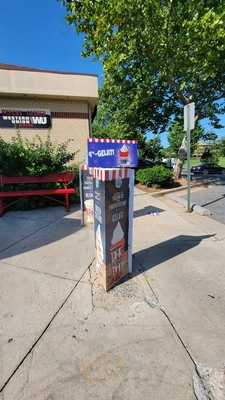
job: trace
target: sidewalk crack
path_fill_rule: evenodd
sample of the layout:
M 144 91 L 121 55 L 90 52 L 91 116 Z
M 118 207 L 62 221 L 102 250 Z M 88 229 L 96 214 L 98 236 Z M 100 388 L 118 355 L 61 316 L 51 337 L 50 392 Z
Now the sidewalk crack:
M 94 257 L 91 262 L 84 271 L 81 276 L 79 280 L 74 284 L 72 288 L 66 296 L 59 307 L 57 309 L 39 336 L 31 346 L 30 348 L 15 368 L 7 379 L 0 388 L 0 394 L 2 395 L 3 391 L 11 380 L 26 360 L 28 356 L 32 353 L 36 346 L 42 338 L 49 328 L 55 319 L 68 301 L 71 296 L 93 263 L 94 259 Z
M 19 392 L 18 394 L 20 397 L 24 391 L 27 385 L 29 384 L 30 380 L 30 376 L 33 360 L 33 349 L 30 354 L 30 356 L 29 367 L 27 369 L 26 378 L 24 383 L 23 383 L 22 387 Z
M 172 321 L 167 312 L 165 307 L 160 303 L 159 299 L 151 285 L 148 279 L 146 279 L 144 272 L 143 274 L 144 278 L 146 282 L 154 297 L 152 301 L 152 299 L 150 300 L 147 298 L 145 298 L 145 302 L 152 308 L 156 308 L 160 310 L 166 318 L 173 330 L 175 334 L 179 340 L 182 346 L 185 350 L 195 367 L 196 369 L 197 365 L 197 364 L 187 347 L 181 336 L 177 330 L 174 323 Z
M 89 280 L 91 292 L 91 297 L 92 311 L 91 311 L 92 313 L 95 309 L 94 294 L 94 285 L 92 273 L 91 268 L 93 263 L 89 266 L 88 270 L 89 274 Z
M 152 308 L 156 308 L 157 309 L 162 313 L 167 320 L 169 324 L 176 336 L 178 340 L 188 356 L 188 357 L 191 361 L 194 367 L 195 372 L 199 378 L 201 378 L 199 374 L 198 367 L 198 365 L 187 346 L 176 328 L 175 324 L 174 323 L 169 316 L 164 306 L 160 304 L 159 298 L 156 294 L 149 281 L 146 277 L 143 270 L 143 275 L 144 279 L 147 284 L 148 288 L 152 291 L 153 298 L 145 298 L 145 302 Z

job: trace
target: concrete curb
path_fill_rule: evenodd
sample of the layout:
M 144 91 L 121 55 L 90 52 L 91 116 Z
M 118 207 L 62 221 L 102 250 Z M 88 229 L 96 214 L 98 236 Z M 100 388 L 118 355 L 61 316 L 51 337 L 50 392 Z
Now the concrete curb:
M 203 216 L 208 216 L 212 215 L 211 211 L 210 210 L 199 205 L 194 203 L 191 203 L 191 207 L 192 211 L 193 211 Z M 187 200 L 185 199 L 180 198 L 176 196 L 170 195 L 167 196 L 167 197 L 181 205 L 185 208 L 187 207 Z
M 155 197 L 159 197 L 172 193 L 178 192 L 184 190 L 188 189 L 187 188 L 187 186 L 183 186 L 179 187 L 170 189 L 166 189 L 159 192 L 155 192 L 151 193 L 150 192 L 151 196 Z
M 154 197 L 160 197 L 171 193 L 175 193 L 183 190 L 187 190 L 187 185 L 179 187 L 170 189 L 166 189 L 159 192 L 154 192 L 150 194 Z M 216 181 L 202 181 L 200 182 L 195 182 L 191 184 L 191 188 L 193 188 L 207 185 Z
M 187 190 L 187 185 L 179 187 L 170 189 L 166 189 L 159 192 L 155 192 L 149 194 L 154 197 L 160 197 L 171 193 L 175 193 L 183 190 Z M 207 178 L 205 179 L 200 181 L 194 182 L 191 183 L 191 188 L 193 188 L 208 185 L 212 184 L 219 181 L 219 179 L 217 178 Z

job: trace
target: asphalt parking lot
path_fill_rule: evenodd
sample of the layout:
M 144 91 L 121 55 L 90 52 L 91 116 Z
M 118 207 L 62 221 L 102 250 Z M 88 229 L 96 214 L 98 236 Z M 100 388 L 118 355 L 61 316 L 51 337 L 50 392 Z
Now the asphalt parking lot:
M 196 191 L 192 191 L 191 198 L 192 202 L 207 208 L 208 209 L 212 212 L 211 218 L 215 219 L 216 220 L 225 224 L 225 180 L 223 183 L 222 181 L 218 183 L 210 184 L 209 186 Z M 183 197 L 186 198 L 186 196 Z

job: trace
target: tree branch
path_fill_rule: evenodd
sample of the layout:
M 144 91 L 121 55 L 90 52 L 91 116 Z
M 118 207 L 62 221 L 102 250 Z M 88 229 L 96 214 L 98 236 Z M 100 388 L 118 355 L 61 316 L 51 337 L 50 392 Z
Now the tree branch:
M 183 103 L 185 105 L 189 103 L 190 103 L 191 99 L 191 98 L 186 97 L 179 89 L 179 88 L 175 81 L 171 79 L 170 81 L 169 81 L 172 87 L 174 88 L 175 92 L 176 95 L 178 99 L 180 99 Z

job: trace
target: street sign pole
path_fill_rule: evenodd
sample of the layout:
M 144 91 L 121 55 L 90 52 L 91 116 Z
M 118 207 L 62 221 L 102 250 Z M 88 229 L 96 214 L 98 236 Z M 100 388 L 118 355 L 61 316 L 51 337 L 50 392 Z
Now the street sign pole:
M 191 212 L 191 134 L 189 120 L 189 109 L 188 109 L 187 128 L 187 166 L 188 172 L 187 176 L 188 180 L 188 185 L 187 202 L 187 211 L 190 212 Z
M 186 131 L 187 139 L 187 167 L 188 171 L 187 176 L 188 185 L 187 198 L 187 211 L 191 213 L 191 130 L 194 129 L 195 123 L 195 103 L 194 102 L 187 104 L 184 108 L 184 130 Z

